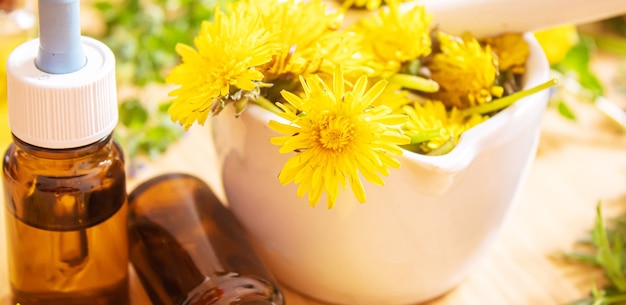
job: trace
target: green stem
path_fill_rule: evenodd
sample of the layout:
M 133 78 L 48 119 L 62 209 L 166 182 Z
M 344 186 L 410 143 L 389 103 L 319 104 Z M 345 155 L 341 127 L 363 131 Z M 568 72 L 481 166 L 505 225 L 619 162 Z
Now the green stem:
M 410 140 L 411 140 L 410 144 L 417 144 L 428 141 L 434 138 L 441 136 L 441 129 L 435 129 L 433 130 L 427 130 L 421 131 L 417 134 L 410 136 Z
M 428 92 L 430 93 L 439 91 L 439 84 L 432 80 L 417 76 L 406 74 L 398 73 L 391 76 L 388 80 L 391 83 L 397 84 L 402 86 L 402 87 L 423 92 Z
M 511 105 L 518 100 L 553 86 L 557 84 L 558 80 L 554 78 L 550 80 L 532 88 L 522 91 L 517 92 L 507 96 L 495 100 L 489 103 L 482 104 L 462 110 L 463 114 L 468 116 L 475 114 L 484 114 L 493 112 L 499 110 L 503 109 Z
M 262 96 L 258 96 L 254 101 L 256 104 L 267 110 L 276 114 L 279 114 L 283 111 L 279 108 L 272 102 Z
M 456 145 L 457 144 L 454 138 L 455 137 L 450 137 L 449 139 L 436 149 L 433 150 L 428 153 L 427 154 L 427 155 L 432 156 L 438 156 L 446 154 L 450 152 Z

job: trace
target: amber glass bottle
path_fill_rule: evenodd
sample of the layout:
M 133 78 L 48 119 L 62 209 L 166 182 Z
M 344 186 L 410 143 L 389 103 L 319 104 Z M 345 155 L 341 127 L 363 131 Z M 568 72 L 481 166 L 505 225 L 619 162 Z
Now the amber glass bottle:
M 124 162 L 121 148 L 111 139 L 118 117 L 114 54 L 105 44 L 80 34 L 80 0 L 39 0 L 39 38 L 25 42 L 14 49 L 6 61 L 8 120 L 14 143 L 9 146 L 3 158 L 3 184 L 9 277 L 14 305 L 123 305 L 129 303 L 128 284 L 128 244 L 126 191 Z
M 228 209 L 223 206 L 208 186 L 196 177 L 184 174 L 168 174 L 151 179 L 136 188 L 129 196 L 130 260 L 154 305 L 245 305 L 284 305 L 283 298 L 275 281 L 251 248 L 240 225 Z
M 12 286 L 14 304 L 83 305 L 128 304 L 128 274 L 127 215 L 124 162 L 120 148 L 110 136 L 94 144 L 72 149 L 44 149 L 29 145 L 16 138 L 5 154 L 3 168 L 3 175 L 6 209 L 6 221 L 10 282 Z

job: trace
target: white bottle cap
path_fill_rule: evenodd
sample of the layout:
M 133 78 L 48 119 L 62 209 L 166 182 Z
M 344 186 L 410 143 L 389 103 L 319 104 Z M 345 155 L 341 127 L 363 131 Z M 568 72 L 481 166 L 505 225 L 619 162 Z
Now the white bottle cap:
M 78 0 L 40 0 L 40 38 L 29 41 L 17 47 L 10 55 L 7 61 L 7 83 L 9 122 L 10 128 L 15 137 L 29 144 L 40 147 L 54 149 L 74 148 L 91 144 L 107 136 L 112 132 L 118 121 L 117 94 L 115 76 L 115 58 L 110 49 L 99 41 L 86 37 L 82 37 L 77 29 Z
M 35 65 L 35 58 L 38 52 L 39 39 L 35 39 L 19 46 L 12 52 L 7 62 L 7 77 L 9 125 L 13 134 L 22 141 L 35 146 L 54 149 L 73 148 L 91 144 L 109 135 L 117 124 L 118 116 L 114 55 L 107 46 L 91 38 L 82 37 L 82 42 L 87 62 L 79 71 L 63 74 L 52 74 L 41 71 Z

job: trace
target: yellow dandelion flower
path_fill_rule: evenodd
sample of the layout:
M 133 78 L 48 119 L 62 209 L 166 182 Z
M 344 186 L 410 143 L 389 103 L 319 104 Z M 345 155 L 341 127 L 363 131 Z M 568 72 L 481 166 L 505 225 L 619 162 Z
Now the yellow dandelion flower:
M 355 84 L 351 91 L 346 91 L 342 68 L 338 65 L 333 76 L 333 84 L 331 89 L 318 75 L 313 75 L 306 79 L 300 78 L 305 95 L 301 97 L 287 91 L 282 92 L 284 99 L 297 111 L 278 103 L 284 112 L 280 114 L 288 123 L 270 121 L 270 127 L 286 135 L 272 138 L 272 143 L 281 146 L 280 153 L 297 153 L 286 162 L 278 177 L 282 184 L 294 183 L 299 184 L 297 194 L 301 198 L 308 192 L 308 200 L 311 206 L 315 206 L 325 191 L 327 195 L 327 207 L 332 208 L 336 201 L 340 185 L 345 189 L 347 180 L 355 196 L 362 203 L 367 200 L 360 176 L 375 184 L 383 186 L 384 182 L 380 176 L 389 174 L 389 167 L 398 168 L 400 163 L 391 156 L 403 153 L 398 145 L 407 144 L 410 140 L 400 132 L 399 126 L 406 121 L 406 115 L 392 114 L 387 106 L 371 106 L 385 89 L 385 81 L 380 81 L 367 90 L 367 77 L 363 76 Z
M 216 6 L 213 22 L 203 22 L 198 34 L 193 41 L 197 50 L 190 46 L 183 44 L 178 44 L 175 49 L 182 58 L 182 63 L 175 67 L 166 79 L 167 84 L 179 85 L 168 94 L 175 97 L 168 111 L 173 121 L 177 121 L 187 129 L 196 121 L 202 125 L 211 111 L 219 112 L 226 103 L 233 101 L 230 96 L 233 91 L 238 89 L 248 91 L 258 90 L 258 81 L 263 80 L 263 74 L 255 68 L 270 61 L 278 48 L 278 44 L 271 42 L 274 38 L 265 30 L 260 25 L 259 19 L 244 11 L 234 12 L 230 15 L 226 15 Z
M 262 22 L 261 26 L 271 33 L 276 33 L 276 41 L 280 43 L 281 47 L 272 61 L 266 64 L 262 69 L 267 81 L 286 75 L 301 75 L 316 72 L 320 67 L 323 57 L 322 46 L 320 42 L 324 41 L 323 37 L 327 34 L 339 30 L 343 16 L 338 11 L 332 12 L 324 0 L 312 0 L 308 1 L 294 0 L 241 0 L 233 6 L 233 10 L 242 11 L 248 11 L 260 16 Z
M 524 39 L 522 34 L 516 33 L 507 33 L 494 37 L 486 38 L 484 42 L 489 45 L 498 58 L 498 68 L 502 71 L 510 71 L 515 74 L 523 74 L 525 71 L 525 64 L 530 52 L 528 43 Z
M 428 14 L 424 6 L 416 4 L 406 9 L 401 9 L 397 3 L 392 3 L 384 9 L 379 10 L 378 13 L 362 20 L 354 26 L 354 31 L 365 34 L 365 42 L 364 49 L 374 54 L 376 58 L 376 64 L 375 68 L 383 77 L 387 77 L 399 71 L 405 63 L 430 54 L 431 50 L 430 28 L 432 20 L 432 16 Z
M 318 73 L 323 73 L 328 75 L 332 75 L 334 70 L 337 65 L 342 65 L 345 78 L 352 82 L 356 81 L 361 75 L 373 75 L 375 72 L 371 63 L 374 59 L 370 53 L 360 51 L 364 38 L 362 34 L 351 31 L 343 30 L 327 33 L 320 38 L 320 44 L 319 51 L 322 58 L 321 65 Z
M 463 35 L 462 39 L 444 33 L 439 31 L 438 36 L 441 51 L 434 55 L 431 61 L 427 63 L 433 79 L 439 84 L 441 90 L 431 95 L 435 99 L 440 100 L 448 106 L 453 106 L 461 109 L 484 103 L 490 102 L 494 96 L 498 97 L 502 94 L 503 88 L 495 85 L 498 73 L 496 58 L 488 45 L 483 48 L 477 40 L 468 34 Z
M 373 105 L 378 106 L 383 105 L 389 107 L 392 111 L 392 113 L 402 113 L 402 107 L 412 102 L 409 92 L 405 90 L 403 90 L 401 85 L 392 83 L 388 83 L 385 89 L 378 98 L 374 101 Z
M 385 1 L 381 0 L 343 0 L 343 5 L 341 5 L 345 8 L 353 7 L 362 8 L 364 7 L 368 10 L 374 10 L 379 8 L 382 6 L 383 2 L 389 3 L 398 2 L 403 2 L 407 0 L 389 0 Z
M 344 0 L 346 1 L 342 1 L 344 7 L 357 7 L 361 8 L 364 7 L 368 10 L 374 10 L 378 8 L 382 5 L 383 0 Z
M 488 119 L 490 117 L 477 114 L 466 115 L 456 108 L 447 111 L 445 104 L 440 101 L 427 100 L 422 103 L 418 102 L 403 107 L 404 112 L 408 115 L 409 119 L 404 125 L 405 134 L 411 138 L 411 142 L 417 146 L 416 149 L 420 152 L 430 154 L 441 154 L 449 152 L 458 142 L 462 134 L 472 127 Z

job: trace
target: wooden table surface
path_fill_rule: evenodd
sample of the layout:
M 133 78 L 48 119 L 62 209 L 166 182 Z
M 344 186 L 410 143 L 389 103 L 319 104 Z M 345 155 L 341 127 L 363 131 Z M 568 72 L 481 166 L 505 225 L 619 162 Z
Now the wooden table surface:
M 555 253 L 570 250 L 573 242 L 584 236 L 593 223 L 596 203 L 601 200 L 607 215 L 613 215 L 626 210 L 626 137 L 620 127 L 601 113 L 590 104 L 573 100 L 573 105 L 579 116 L 578 122 L 568 121 L 561 117 L 552 109 L 547 110 L 544 117 L 540 145 L 529 176 L 514 207 L 509 215 L 496 242 L 473 268 L 465 280 L 457 288 L 427 305 L 517 304 L 521 305 L 536 304 L 546 305 L 567 303 L 585 296 L 594 282 L 601 281 L 601 275 L 579 266 L 564 263 L 553 258 Z M 213 154 L 208 127 L 193 127 L 183 139 L 171 147 L 166 154 L 142 170 L 129 183 L 129 190 L 146 179 L 165 172 L 187 172 L 203 178 L 221 195 L 217 166 L 212 166 Z M 9 304 L 8 295 L 9 291 L 5 245 L 4 226 L 0 224 L 0 305 Z M 131 269 L 132 305 L 150 304 Z M 321 305 L 285 288 L 286 301 L 291 305 Z M 0 223 L 3 219 L 4 209 L 0 207 Z

